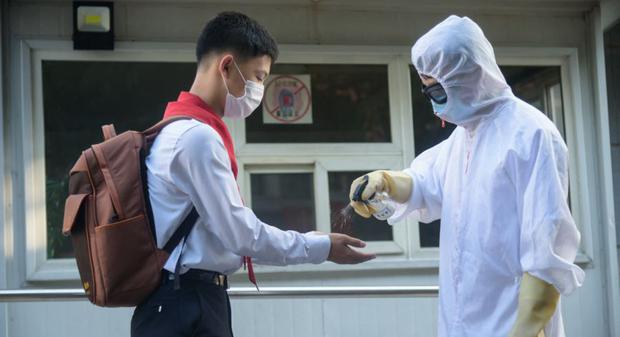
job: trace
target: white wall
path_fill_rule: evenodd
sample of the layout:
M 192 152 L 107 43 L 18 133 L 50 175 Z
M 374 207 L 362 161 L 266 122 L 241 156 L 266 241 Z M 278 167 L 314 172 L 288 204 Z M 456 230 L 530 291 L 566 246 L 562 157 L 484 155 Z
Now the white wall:
M 578 48 L 581 80 L 583 121 L 593 129 L 580 140 L 588 144 L 596 144 L 596 128 L 590 69 L 587 40 L 590 27 L 583 14 L 591 5 L 591 1 L 540 1 L 536 9 L 526 2 L 455 1 L 434 8 L 430 2 L 410 6 L 408 1 L 395 1 L 383 6 L 370 1 L 348 1 L 321 3 L 297 0 L 272 6 L 259 5 L 263 0 L 234 6 L 193 1 L 152 3 L 139 1 L 115 1 L 116 36 L 118 40 L 131 41 L 194 42 L 204 23 L 219 11 L 227 9 L 241 10 L 267 26 L 281 44 L 325 44 L 410 46 L 416 38 L 449 13 L 468 14 L 480 24 L 495 46 L 559 47 Z M 435 335 L 437 299 L 357 299 L 273 300 L 233 300 L 236 336 L 292 336 L 291 330 L 302 336 L 379 336 L 424 336 Z M 8 314 L 9 337 L 78 336 L 128 336 L 129 310 L 98 309 L 83 302 L 64 303 L 32 303 L 10 304 Z M 562 301 L 568 337 L 607 336 L 610 317 L 605 314 L 607 299 L 604 287 L 607 279 L 601 250 L 603 214 L 599 213 L 595 200 L 590 200 L 593 211 L 591 241 L 593 262 L 586 265 L 587 278 L 584 287 Z M 23 39 L 69 40 L 71 35 L 71 5 L 69 1 L 17 1 L 11 1 L 9 18 L 10 56 L 8 61 L 11 79 L 18 78 L 17 62 L 19 41 Z M 394 269 L 258 275 L 262 285 L 372 285 L 437 284 L 436 268 L 420 269 Z M 16 201 L 13 214 L 4 224 L 5 232 L 12 233 L 8 239 L 16 248 L 10 252 L 14 258 L 8 266 L 7 275 L 10 288 L 22 286 L 25 278 L 25 236 L 19 206 L 21 172 L 12 172 L 10 179 L 16 187 L 8 192 Z M 20 114 L 15 104 L 11 104 L 11 111 L 3 115 L 11 144 L 6 144 L 7 162 L 20 160 L 19 156 L 9 154 L 19 139 L 13 136 L 10 126 L 19 122 Z M 597 160 L 596 151 L 587 151 L 580 160 L 588 162 L 592 172 L 596 172 Z M 587 179 L 595 192 L 602 182 L 593 175 Z M 243 274 L 233 279 L 235 285 L 247 285 Z M 34 286 L 56 286 L 69 284 L 39 283 Z M 13 89 L 11 96 L 21 94 Z

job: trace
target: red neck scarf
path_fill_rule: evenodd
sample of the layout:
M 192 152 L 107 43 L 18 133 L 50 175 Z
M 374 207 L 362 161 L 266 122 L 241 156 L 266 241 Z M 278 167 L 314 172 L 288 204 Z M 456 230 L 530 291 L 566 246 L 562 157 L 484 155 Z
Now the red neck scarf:
M 181 92 L 177 101 L 168 103 L 164 115 L 164 119 L 175 116 L 188 116 L 200 121 L 212 127 L 221 136 L 229 157 L 233 174 L 237 179 L 238 170 L 236 157 L 235 156 L 233 140 L 227 127 L 222 118 L 207 105 L 202 99 L 195 95 L 188 92 Z
M 231 169 L 236 179 L 238 172 L 237 160 L 235 156 L 233 140 L 227 127 L 222 118 L 208 105 L 199 97 L 188 92 L 181 92 L 177 101 L 168 103 L 164 115 L 164 119 L 175 116 L 188 116 L 200 121 L 212 127 L 221 136 L 229 157 L 231 165 Z M 258 288 L 253 268 L 251 257 L 243 257 L 244 267 L 248 268 L 248 275 L 251 282 Z

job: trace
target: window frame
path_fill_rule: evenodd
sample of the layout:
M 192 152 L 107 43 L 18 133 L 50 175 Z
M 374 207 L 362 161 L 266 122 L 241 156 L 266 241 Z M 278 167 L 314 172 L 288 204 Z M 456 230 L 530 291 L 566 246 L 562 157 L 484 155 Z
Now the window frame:
M 253 167 L 264 165 L 276 170 L 285 170 L 292 165 L 312 167 L 316 189 L 325 189 L 326 193 L 315 193 L 317 230 L 329 222 L 329 201 L 328 172 L 383 169 L 402 169 L 414 159 L 413 110 L 411 103 L 411 81 L 409 73 L 409 47 L 352 46 L 317 46 L 282 45 L 280 63 L 308 63 L 387 64 L 392 142 L 373 144 L 271 144 L 270 148 L 245 142 L 245 126 L 243 121 L 227 121 L 237 145 L 240 173 L 239 183 L 245 197 L 249 199 L 249 174 Z M 118 42 L 115 51 L 73 51 L 71 41 L 55 41 L 21 40 L 19 49 L 15 52 L 17 73 L 10 87 L 18 94 L 15 109 L 11 109 L 11 116 L 16 122 L 12 137 L 12 149 L 23 162 L 14 161 L 11 170 L 22 170 L 22 175 L 17 176 L 17 188 L 23 191 L 24 200 L 16 200 L 15 211 L 25 224 L 24 249 L 26 267 L 25 274 L 26 281 L 51 281 L 80 279 L 74 259 L 48 259 L 45 202 L 41 203 L 41 196 L 45 194 L 44 135 L 41 68 L 43 60 L 89 61 L 194 62 L 193 43 Z M 597 219 L 589 202 L 596 199 L 596 192 L 587 183 L 591 168 L 583 161 L 576 160 L 583 157 L 589 144 L 577 139 L 584 139 L 583 108 L 580 66 L 577 48 L 497 47 L 496 52 L 499 64 L 521 66 L 560 66 L 563 92 L 564 121 L 570 156 L 570 181 L 576 197 L 571 203 L 573 213 L 582 233 L 582 245 L 576 262 L 583 264 L 591 263 L 593 254 L 592 225 Z M 279 273 L 293 271 L 328 271 L 421 268 L 438 268 L 438 247 L 421 248 L 418 224 L 408 220 L 394 227 L 394 241 L 400 251 L 371 244 L 370 248 L 380 252 L 380 258 L 365 264 L 352 266 L 336 266 L 332 264 L 279 267 L 259 267 L 260 273 Z M 366 157 L 353 166 L 351 157 Z M 286 157 L 286 164 L 282 164 L 282 157 Z M 291 145 L 297 154 L 292 154 Z

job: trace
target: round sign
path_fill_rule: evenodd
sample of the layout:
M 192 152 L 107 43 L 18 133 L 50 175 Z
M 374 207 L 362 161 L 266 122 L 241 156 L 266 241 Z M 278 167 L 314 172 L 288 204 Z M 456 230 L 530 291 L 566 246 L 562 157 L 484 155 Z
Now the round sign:
M 310 91 L 302 80 L 292 75 L 278 75 L 269 81 L 265 88 L 265 94 L 263 106 L 267 113 L 276 120 L 282 123 L 293 123 L 305 117 L 309 110 L 311 103 L 311 98 Z

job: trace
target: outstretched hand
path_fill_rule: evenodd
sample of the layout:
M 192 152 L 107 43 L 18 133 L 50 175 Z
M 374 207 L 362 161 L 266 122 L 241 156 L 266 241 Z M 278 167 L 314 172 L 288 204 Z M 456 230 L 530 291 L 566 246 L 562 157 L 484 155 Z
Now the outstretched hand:
M 359 239 L 351 237 L 345 234 L 331 233 L 329 235 L 331 242 L 331 248 L 328 256 L 328 260 L 338 264 L 356 264 L 368 261 L 376 258 L 376 254 L 369 254 L 360 252 L 351 248 L 351 247 L 362 248 L 366 247 L 366 243 Z

